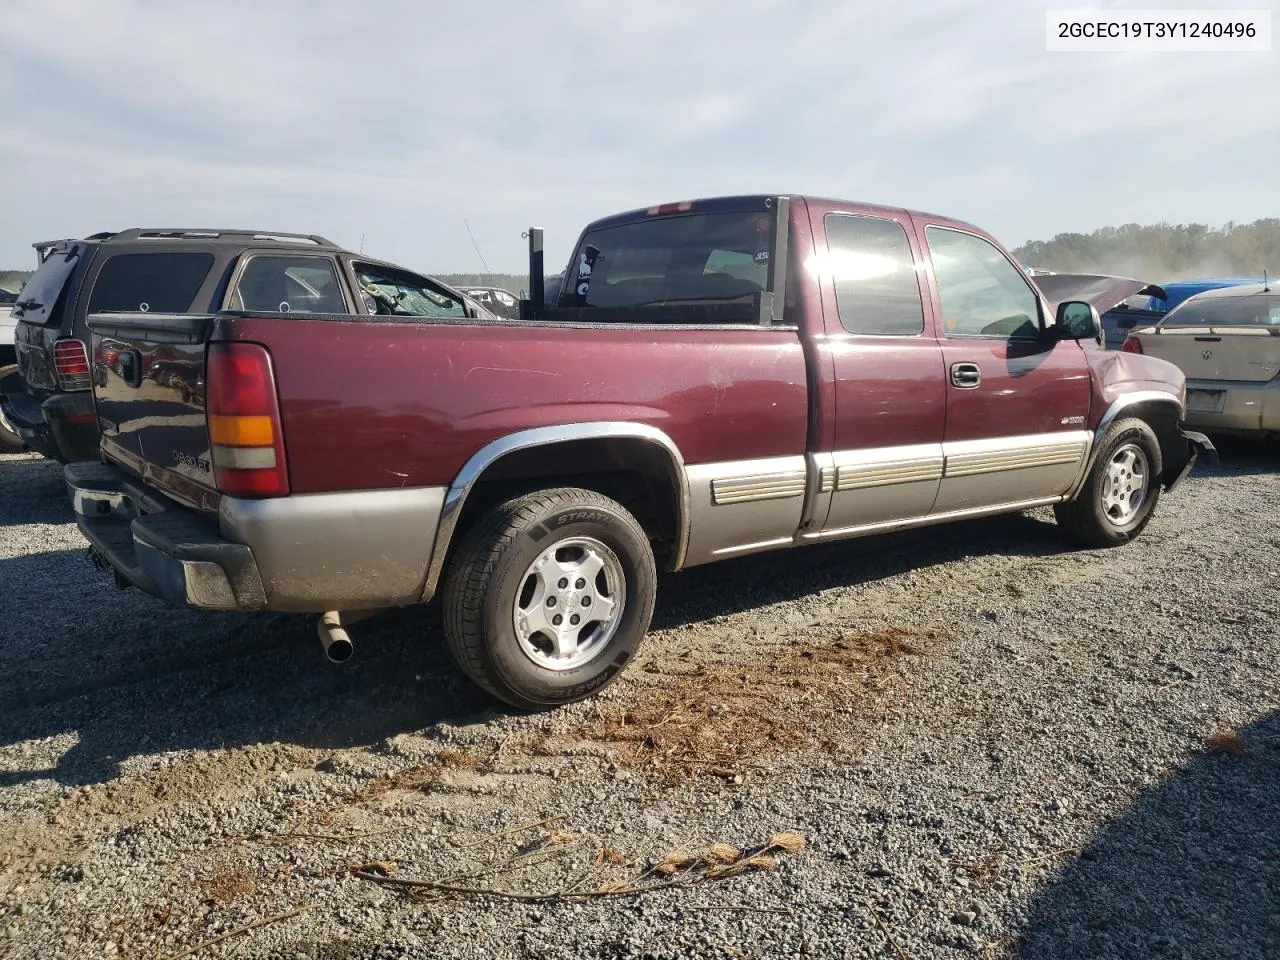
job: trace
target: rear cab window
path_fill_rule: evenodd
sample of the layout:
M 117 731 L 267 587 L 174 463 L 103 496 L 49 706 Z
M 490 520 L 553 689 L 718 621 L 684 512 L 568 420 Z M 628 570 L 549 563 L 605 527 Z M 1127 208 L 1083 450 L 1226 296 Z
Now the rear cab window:
M 109 257 L 98 272 L 89 296 L 87 313 L 126 312 L 189 313 L 215 259 L 210 253 L 188 252 L 149 252 L 145 253 L 124 253 Z
M 249 254 L 227 298 L 227 308 L 249 312 L 323 314 L 337 314 L 346 315 L 350 312 L 339 281 L 334 261 L 329 257 L 302 255 Z
M 905 228 L 898 221 L 869 216 L 832 212 L 824 218 L 828 249 L 823 271 L 832 278 L 840 323 L 850 334 L 882 336 L 916 336 L 924 331 L 923 301 L 914 258 Z
M 769 289 L 775 215 L 762 197 L 747 210 L 701 209 L 695 204 L 680 204 L 670 213 L 656 207 L 653 215 L 616 222 L 606 221 L 587 229 L 570 263 L 560 304 L 567 307 L 631 308 L 709 302 L 747 301 Z

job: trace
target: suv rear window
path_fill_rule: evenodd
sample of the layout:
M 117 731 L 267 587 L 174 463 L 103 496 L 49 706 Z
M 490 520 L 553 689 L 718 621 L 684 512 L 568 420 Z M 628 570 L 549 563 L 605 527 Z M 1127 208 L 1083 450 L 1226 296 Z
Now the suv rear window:
M 58 321 L 61 313 L 60 302 L 65 301 L 64 290 L 72 274 L 80 264 L 83 251 L 82 245 L 73 245 L 65 249 L 59 249 L 49 254 L 24 286 L 18 297 L 13 310 L 13 318 L 35 324 L 48 324 Z
M 191 252 L 157 253 L 119 254 L 108 259 L 97 276 L 88 303 L 88 313 L 109 312 L 143 312 L 184 313 L 189 310 L 213 263 L 212 254 Z
M 569 273 L 572 285 L 565 290 L 564 305 L 621 308 L 668 304 L 747 299 L 767 289 L 773 228 L 773 215 L 763 212 L 726 212 L 656 218 L 602 228 L 585 234 Z

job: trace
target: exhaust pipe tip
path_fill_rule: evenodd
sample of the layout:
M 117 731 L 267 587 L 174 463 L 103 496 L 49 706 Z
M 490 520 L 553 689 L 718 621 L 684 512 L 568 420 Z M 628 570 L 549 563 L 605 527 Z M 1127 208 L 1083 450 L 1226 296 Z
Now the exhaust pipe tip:
M 332 663 L 341 664 L 349 661 L 354 652 L 353 644 L 341 621 L 341 614 L 335 610 L 324 614 L 317 625 L 317 630 L 326 658 Z
M 349 639 L 337 639 L 325 644 L 325 654 L 330 663 L 341 664 L 347 662 L 353 654 L 354 650 L 353 645 Z

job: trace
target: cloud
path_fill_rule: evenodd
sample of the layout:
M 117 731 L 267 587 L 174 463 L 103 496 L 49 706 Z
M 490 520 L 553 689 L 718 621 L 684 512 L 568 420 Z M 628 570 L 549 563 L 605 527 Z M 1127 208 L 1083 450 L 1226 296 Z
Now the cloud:
M 31 240 L 141 224 L 239 226 L 319 232 L 420 269 L 442 272 L 480 268 L 462 223 L 465 217 L 494 269 L 522 269 L 524 226 L 547 227 L 549 261 L 561 260 L 587 219 L 654 202 L 726 193 L 791 190 L 921 207 L 974 220 L 1009 242 L 1123 221 L 1252 219 L 1277 213 L 1272 159 L 1280 142 L 1280 80 L 1273 54 L 1046 54 L 1043 9 L 1011 0 L 866 5 L 824 0 L 798 5 L 775 0 L 655 2 L 632 6 L 575 0 L 535 5 L 502 0 L 485 5 L 228 0 L 218 5 L 8 0 L 0 16 L 8 53 L 0 62 L 0 85 L 9 95 L 0 123 L 0 265 L 28 263 Z

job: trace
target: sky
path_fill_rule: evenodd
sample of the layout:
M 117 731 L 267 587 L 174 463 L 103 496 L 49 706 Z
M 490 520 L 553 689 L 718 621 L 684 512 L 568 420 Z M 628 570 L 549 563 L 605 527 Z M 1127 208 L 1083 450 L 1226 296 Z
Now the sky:
M 707 0 L 619 2 L 495 0 L 474 4 L 388 0 L 222 0 L 218 4 L 141 0 L 0 0 L 0 268 L 35 266 L 31 242 L 136 226 L 209 226 L 320 233 L 346 246 L 429 273 L 525 270 L 524 228 L 545 227 L 549 273 L 563 264 L 581 227 L 594 218 L 655 203 L 734 193 L 806 193 L 916 208 L 969 220 L 1009 244 L 1129 222 L 1246 222 L 1280 213 L 1280 47 L 1269 53 L 1047 53 L 1044 10 L 1155 5 L 1017 0 Z M 1256 7 L 1277 10 L 1277 0 L 1162 2 L 1166 8 Z

